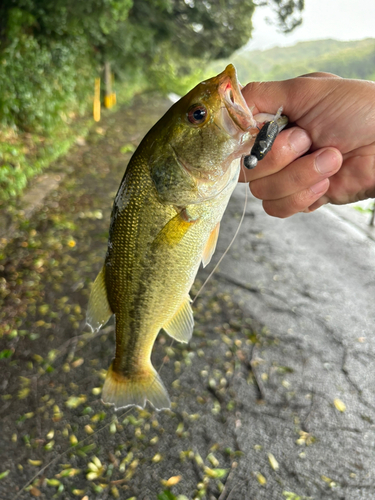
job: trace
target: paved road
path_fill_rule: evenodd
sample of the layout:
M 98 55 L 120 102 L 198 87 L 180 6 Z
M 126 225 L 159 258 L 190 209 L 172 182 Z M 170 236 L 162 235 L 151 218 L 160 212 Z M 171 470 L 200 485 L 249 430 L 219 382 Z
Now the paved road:
M 266 216 L 257 200 L 249 198 L 241 231 L 215 275 L 194 304 L 195 334 L 189 345 L 173 343 L 162 333 L 155 345 L 153 360 L 172 397 L 172 412 L 128 410 L 116 413 L 100 403 L 100 387 L 114 351 L 113 325 L 108 326 L 99 337 L 82 332 L 89 288 L 104 258 L 111 202 L 130 154 L 122 152 L 125 144 L 135 144 L 167 105 L 161 100 L 155 109 L 149 106 L 157 100 L 153 96 L 107 117 L 90 134 L 85 145 L 78 146 L 52 168 L 53 174 L 68 173 L 58 188 L 47 195 L 40 210 L 17 232 L 15 241 L 6 247 L 0 269 L 3 304 L 0 321 L 18 326 L 19 334 L 0 337 L 0 351 L 7 355 L 1 360 L 0 401 L 0 472 L 9 471 L 0 481 L 0 498 L 82 499 L 133 498 L 140 500 L 153 500 L 165 489 L 189 499 L 228 500 L 375 499 L 375 304 L 375 242 L 324 208 L 311 215 L 301 214 L 284 221 Z M 224 219 L 214 262 L 221 255 L 231 239 L 243 209 L 245 186 L 237 187 Z M 197 279 L 201 282 L 210 270 L 202 270 Z
M 238 387 L 244 407 L 238 416 L 237 440 L 248 459 L 239 464 L 239 485 L 236 493 L 240 498 L 279 499 L 278 478 L 283 478 L 292 492 L 316 498 L 375 499 L 375 303 L 375 245 L 373 241 L 325 208 L 309 215 L 300 214 L 284 221 L 265 216 L 257 199 L 250 198 L 242 228 L 229 256 L 221 263 L 219 276 L 224 286 L 251 316 L 267 327 L 269 337 L 275 340 L 257 351 L 256 358 L 260 376 L 261 389 L 265 404 L 255 406 L 252 395 L 253 387 L 242 384 Z M 270 474 L 270 484 L 267 493 L 248 482 L 248 471 L 262 468 L 262 460 L 253 450 L 257 445 L 279 457 L 280 467 L 278 474 Z M 235 194 L 226 217 L 241 212 L 244 201 L 244 189 L 241 185 Z M 345 404 L 345 411 L 339 411 L 333 403 L 337 399 Z M 229 235 L 220 241 L 219 254 L 229 240 Z

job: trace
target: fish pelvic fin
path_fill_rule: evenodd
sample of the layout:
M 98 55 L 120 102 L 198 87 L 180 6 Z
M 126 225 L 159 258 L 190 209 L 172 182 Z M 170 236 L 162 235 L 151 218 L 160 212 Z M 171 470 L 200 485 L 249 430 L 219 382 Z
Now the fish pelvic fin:
M 176 313 L 169 322 L 163 325 L 163 329 L 167 332 L 167 334 L 176 340 L 180 342 L 188 343 L 191 338 L 193 330 L 194 324 L 193 314 L 192 309 L 190 304 L 191 300 L 188 295 Z
M 213 230 L 210 234 L 203 252 L 202 259 L 203 268 L 207 266 L 211 260 L 212 256 L 215 251 L 217 243 L 220 227 L 220 223 L 219 221 Z
M 150 362 L 148 366 L 144 368 L 138 373 L 136 372 L 130 376 L 126 376 L 113 370 L 113 362 L 107 373 L 102 393 L 102 402 L 114 405 L 116 410 L 131 406 L 136 406 L 144 409 L 147 400 L 152 403 L 156 410 L 170 409 L 170 400 L 168 394 L 160 377 Z
M 96 278 L 91 291 L 86 318 L 86 322 L 91 328 L 93 332 L 97 331 L 109 320 L 113 313 L 108 302 L 105 280 L 105 267 L 103 267 Z

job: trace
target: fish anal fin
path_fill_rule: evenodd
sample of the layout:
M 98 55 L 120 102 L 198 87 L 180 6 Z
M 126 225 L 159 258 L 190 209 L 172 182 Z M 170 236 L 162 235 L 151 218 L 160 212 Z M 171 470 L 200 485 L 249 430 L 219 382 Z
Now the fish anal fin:
M 108 302 L 105 280 L 105 268 L 104 265 L 95 280 L 90 295 L 86 318 L 86 322 L 94 332 L 97 331 L 109 320 L 113 313 Z
M 218 223 L 210 234 L 204 249 L 203 251 L 202 260 L 203 267 L 207 266 L 211 260 L 213 254 L 214 254 L 216 248 L 220 227 L 220 222 L 218 222 Z
M 138 372 L 136 371 L 130 375 L 126 376 L 120 373 L 114 371 L 111 364 L 106 377 L 102 393 L 102 402 L 114 405 L 116 410 L 122 408 L 133 406 L 144 408 L 147 400 L 152 403 L 156 410 L 166 409 L 170 408 L 170 400 L 168 394 L 160 377 L 150 362 L 149 365 Z
M 191 300 L 189 296 L 187 296 L 176 313 L 170 321 L 164 325 L 163 324 L 163 329 L 172 337 L 177 341 L 187 343 L 191 338 L 193 330 L 194 324 L 193 314 L 192 309 L 190 304 Z

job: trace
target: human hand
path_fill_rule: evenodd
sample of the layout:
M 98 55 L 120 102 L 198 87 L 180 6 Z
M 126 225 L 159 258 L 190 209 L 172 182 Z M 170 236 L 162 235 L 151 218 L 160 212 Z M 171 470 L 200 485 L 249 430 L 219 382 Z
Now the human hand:
M 254 196 L 263 200 L 264 210 L 270 215 L 278 217 L 287 217 L 301 211 L 311 212 L 326 203 L 345 204 L 368 198 L 375 197 L 375 83 L 366 81 L 345 79 L 326 73 L 315 73 L 305 76 L 279 82 L 250 83 L 241 90 L 254 115 L 260 112 L 275 112 L 282 104 L 283 112 L 294 126 L 281 132 L 267 156 L 260 162 L 255 169 L 242 172 L 240 179 L 250 181 L 250 189 Z

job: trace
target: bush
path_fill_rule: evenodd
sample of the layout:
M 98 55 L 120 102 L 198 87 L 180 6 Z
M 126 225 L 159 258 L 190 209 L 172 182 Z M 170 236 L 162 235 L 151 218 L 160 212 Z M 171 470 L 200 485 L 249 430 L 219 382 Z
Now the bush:
M 97 65 L 92 56 L 86 38 L 77 30 L 75 36 L 48 40 L 42 37 L 34 37 L 33 29 L 35 21 L 32 15 L 19 9 L 10 9 L 7 26 L 8 42 L 0 54 L 0 202 L 19 194 L 26 185 L 28 179 L 38 173 L 51 161 L 64 152 L 74 140 L 74 131 L 70 129 L 73 120 L 87 111 L 92 102 L 95 71 Z
M 90 104 L 94 77 L 92 64 L 85 41 L 77 37 L 72 41 L 71 37 L 68 44 L 61 40 L 50 42 L 48 47 L 32 36 L 21 32 L 5 49 L 0 56 L 0 123 L 5 126 L 16 127 L 22 130 L 48 134 L 56 128 L 69 121 L 75 113 L 82 114 Z

